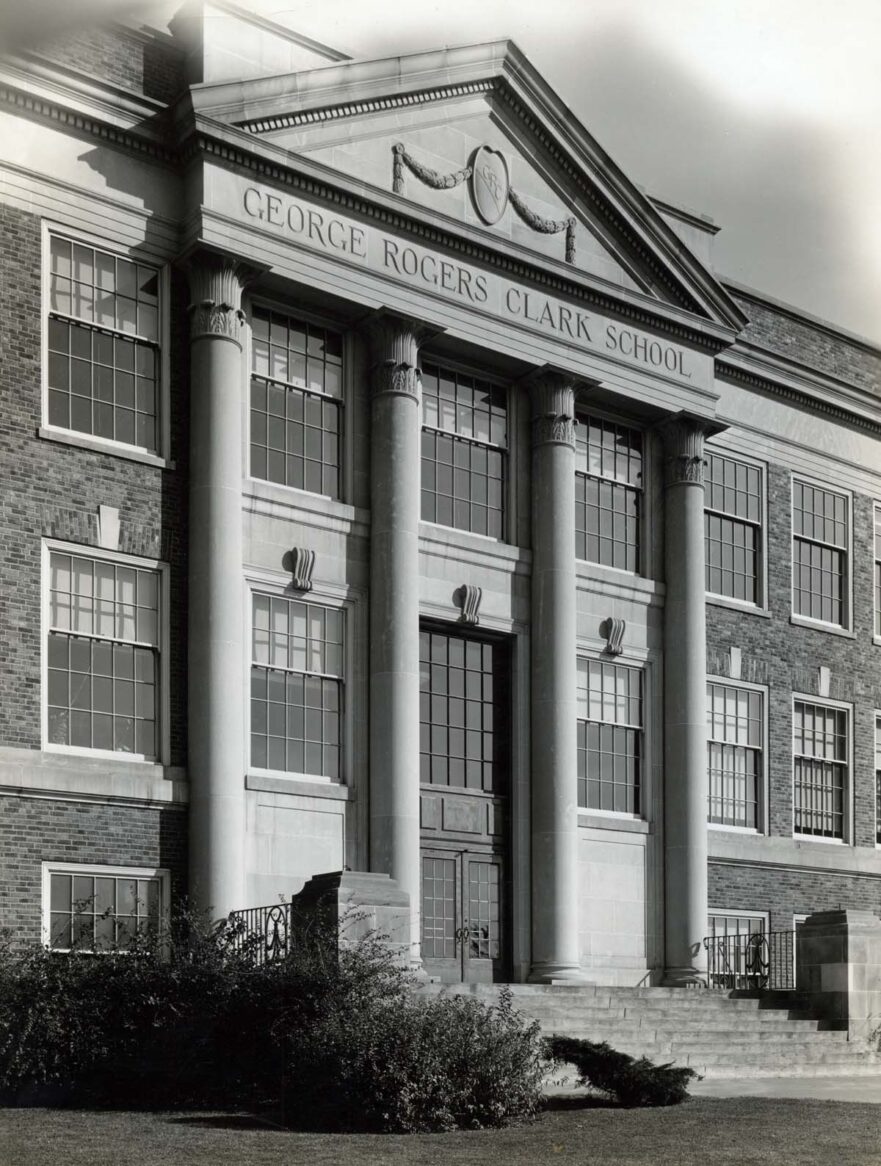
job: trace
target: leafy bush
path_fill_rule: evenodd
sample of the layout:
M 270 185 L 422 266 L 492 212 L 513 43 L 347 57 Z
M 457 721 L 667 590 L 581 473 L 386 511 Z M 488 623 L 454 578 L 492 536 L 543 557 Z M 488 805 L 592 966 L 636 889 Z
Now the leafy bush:
M 497 1124 L 535 1112 L 540 1093 L 542 1051 L 537 1025 L 526 1025 L 513 1009 L 508 991 L 493 1008 L 464 998 L 414 997 L 411 980 L 385 944 L 372 937 L 341 948 L 323 928 L 301 928 L 288 957 L 256 965 L 228 923 L 211 926 L 183 917 L 161 941 L 145 936 L 131 950 L 63 955 L 36 948 L 18 952 L 0 945 L 0 1102 L 60 1101 L 133 1106 L 282 1106 L 288 1124 L 319 1124 L 336 1128 L 421 1130 Z
M 503 988 L 495 1007 L 461 996 L 427 998 L 408 995 L 380 1002 L 377 1006 L 353 1012 L 347 1006 L 322 1016 L 311 1029 L 290 1034 L 287 1087 L 318 1125 L 386 1131 L 417 1131 L 496 1126 L 533 1115 L 541 1097 L 542 1051 L 538 1024 L 526 1024 L 512 1006 L 511 991 Z
M 679 1104 L 688 1098 L 688 1083 L 699 1075 L 689 1067 L 675 1067 L 670 1064 L 657 1066 L 645 1057 L 636 1059 L 626 1054 L 615 1051 L 606 1042 L 596 1043 L 585 1040 L 554 1035 L 546 1042 L 548 1057 L 573 1064 L 578 1071 L 581 1084 L 589 1085 L 613 1095 L 625 1106 L 665 1106 Z

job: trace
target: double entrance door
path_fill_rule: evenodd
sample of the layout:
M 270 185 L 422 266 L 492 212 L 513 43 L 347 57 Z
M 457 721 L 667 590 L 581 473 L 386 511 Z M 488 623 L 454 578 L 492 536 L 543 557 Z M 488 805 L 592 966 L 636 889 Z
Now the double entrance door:
M 421 742 L 422 956 L 426 972 L 444 982 L 505 980 L 509 973 L 509 873 L 508 864 L 510 756 L 510 648 L 507 641 L 427 625 L 421 632 Z

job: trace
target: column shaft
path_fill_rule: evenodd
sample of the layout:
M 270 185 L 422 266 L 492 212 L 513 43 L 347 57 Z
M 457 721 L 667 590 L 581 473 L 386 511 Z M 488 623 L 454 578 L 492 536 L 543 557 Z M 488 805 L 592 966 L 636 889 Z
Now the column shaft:
M 243 376 L 241 288 L 235 263 L 206 255 L 191 266 L 191 395 L 189 556 L 188 689 L 188 768 L 190 787 L 190 897 L 194 905 L 219 917 L 245 906 L 244 863 L 245 804 L 244 799 L 244 626 L 242 584 L 242 438 Z
M 370 687 L 370 870 L 390 874 L 410 898 L 412 960 L 419 959 L 421 900 L 420 861 L 419 722 L 420 667 L 419 660 L 419 580 L 418 535 L 420 511 L 420 448 L 421 406 L 417 354 L 421 326 L 383 314 L 370 325 L 373 353 L 371 459 Z
M 666 449 L 665 539 L 666 577 L 664 664 L 665 750 L 664 809 L 665 852 L 665 983 L 676 985 L 706 981 L 707 956 L 701 942 L 707 931 L 708 896 L 707 866 L 706 638 L 703 457 L 704 426 L 697 421 L 674 419 L 662 428 Z
M 532 627 L 531 631 L 532 843 L 532 981 L 580 979 L 579 961 L 576 700 L 576 599 L 574 497 L 574 388 L 572 382 L 555 373 L 543 372 L 530 384 L 533 401 L 532 518 Z

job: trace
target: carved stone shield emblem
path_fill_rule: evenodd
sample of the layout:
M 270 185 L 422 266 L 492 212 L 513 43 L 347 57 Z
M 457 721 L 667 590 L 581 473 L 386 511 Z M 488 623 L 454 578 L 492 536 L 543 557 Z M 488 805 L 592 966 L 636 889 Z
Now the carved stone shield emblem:
M 487 146 L 481 146 L 474 155 L 471 182 L 473 201 L 478 214 L 487 225 L 492 225 L 498 222 L 506 208 L 509 194 L 509 180 L 507 164 L 503 155 Z

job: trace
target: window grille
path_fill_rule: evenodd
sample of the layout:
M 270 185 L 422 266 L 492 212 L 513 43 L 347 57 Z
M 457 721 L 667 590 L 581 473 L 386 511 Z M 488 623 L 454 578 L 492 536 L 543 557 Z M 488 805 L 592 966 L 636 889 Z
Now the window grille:
M 640 571 L 640 519 L 642 503 L 643 473 L 642 433 L 629 427 L 593 417 L 580 417 L 576 432 L 576 473 L 575 496 L 576 531 L 576 558 L 633 572 Z
M 340 470 L 342 419 L 342 338 L 337 332 L 256 306 L 252 312 L 252 364 L 250 430 L 250 472 L 253 477 L 336 498 L 341 497 Z
M 155 933 L 160 923 L 161 895 L 161 877 L 141 877 L 95 873 L 85 870 L 74 872 L 50 872 L 48 946 L 55 951 L 103 951 L 129 947 L 138 935 L 147 932 Z
M 116 562 L 57 552 L 50 553 L 50 592 L 48 646 L 48 742 L 87 749 L 132 753 L 154 759 L 157 754 L 159 623 L 159 572 Z
M 759 825 L 759 801 L 763 761 L 763 699 L 761 693 L 739 687 L 709 682 L 707 690 L 709 806 L 708 819 L 711 823 L 757 829 Z
M 755 604 L 761 602 L 760 581 L 762 546 L 762 516 L 763 512 L 762 477 L 760 469 L 729 457 L 708 452 L 705 461 L 705 530 L 706 590 L 711 594 Z
M 500 539 L 505 538 L 505 507 L 507 444 L 507 396 L 505 390 L 477 379 L 426 363 L 422 371 L 422 416 L 421 513 L 423 520 Z
M 847 618 L 846 595 L 848 540 L 848 501 L 845 496 L 795 480 L 793 486 L 793 601 L 795 614 L 844 627 Z
M 259 768 L 340 779 L 341 765 L 343 685 L 343 613 L 336 609 L 275 596 L 255 595 L 253 601 L 251 692 L 251 764 Z
M 794 705 L 794 805 L 795 833 L 800 834 L 843 839 L 848 758 L 848 718 L 846 710 L 797 700 Z
M 50 237 L 48 348 L 48 424 L 156 452 L 158 448 L 159 326 L 159 274 L 152 268 L 123 258 L 106 251 L 55 235 Z
M 635 814 L 641 812 L 641 770 L 643 715 L 642 672 L 637 669 L 596 660 L 579 660 L 577 675 L 577 703 L 578 707 L 577 750 L 578 805 L 584 808 Z

